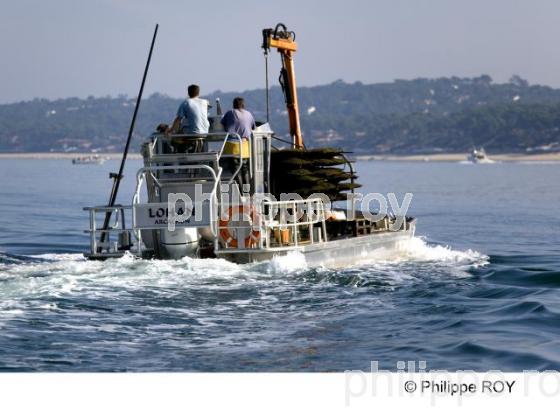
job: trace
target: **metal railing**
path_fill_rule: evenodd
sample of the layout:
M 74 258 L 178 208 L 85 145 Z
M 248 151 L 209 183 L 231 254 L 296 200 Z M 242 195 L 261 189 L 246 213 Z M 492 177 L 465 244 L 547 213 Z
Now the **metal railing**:
M 109 256 L 122 254 L 126 250 L 134 250 L 140 257 L 143 250 L 141 231 L 146 230 L 163 229 L 161 228 L 142 228 L 137 226 L 136 206 L 140 204 L 140 192 L 145 181 L 147 172 L 158 183 L 154 172 L 172 169 L 203 169 L 209 173 L 213 181 L 209 207 L 211 216 L 210 227 L 213 235 L 217 235 L 218 207 L 217 189 L 220 181 L 221 169 L 217 173 L 209 166 L 202 164 L 198 165 L 183 165 L 161 166 L 143 167 L 137 173 L 137 184 L 131 205 L 123 205 L 86 207 L 82 209 L 89 212 L 90 228 L 84 232 L 90 234 L 90 256 L 94 257 Z M 111 237 L 111 233 L 120 233 L 127 232 L 135 238 L 126 249 L 120 248 L 121 242 Z M 110 212 L 112 221 L 107 229 L 100 228 L 97 219 L 99 214 L 104 216 Z M 131 226 L 127 228 L 125 216 L 128 212 L 131 222 Z M 100 242 L 98 235 L 106 232 L 104 242 Z
M 242 166 L 242 144 L 243 140 L 237 133 L 215 132 L 216 133 L 196 134 L 155 134 L 151 146 L 152 152 L 160 151 L 155 156 L 159 159 L 169 158 L 170 162 L 174 160 L 178 162 L 192 160 L 204 153 L 216 153 L 216 160 L 219 164 L 220 159 L 229 158 L 237 159 L 237 166 L 227 183 L 232 183 L 235 178 L 241 170 Z M 165 143 L 172 147 L 173 140 L 183 139 L 187 143 L 191 142 L 197 144 L 197 149 L 195 152 L 166 154 L 160 152 L 164 150 L 162 144 Z M 227 143 L 233 141 L 238 143 L 240 148 L 238 155 L 226 154 L 223 153 Z M 203 147 L 209 143 L 221 143 L 219 150 L 213 151 L 203 150 Z
M 212 178 L 213 182 L 212 190 L 210 193 L 210 227 L 213 235 L 217 237 L 218 231 L 218 200 L 217 193 L 221 175 L 223 169 L 219 168 L 217 173 L 210 166 L 202 164 L 194 165 L 177 165 L 153 166 L 140 168 L 137 172 L 136 178 L 137 182 L 135 191 L 132 202 L 132 220 L 133 232 L 138 244 L 137 249 L 139 255 L 142 251 L 141 230 L 146 229 L 152 230 L 161 228 L 141 228 L 137 227 L 136 210 L 135 206 L 140 204 L 141 189 L 146 179 L 146 173 L 150 173 L 150 175 L 156 185 L 160 185 L 157 178 L 153 172 L 168 170 L 204 170 L 208 172 Z
M 83 232 L 90 234 L 90 256 L 96 256 L 106 254 L 114 254 L 123 253 L 125 250 L 119 249 L 119 240 L 112 240 L 111 234 L 124 232 L 133 233 L 133 227 L 127 228 L 126 225 L 125 213 L 132 213 L 132 205 L 116 205 L 112 206 L 106 206 L 84 207 L 83 210 L 89 212 L 89 217 L 90 225 L 89 229 Z M 106 213 L 110 213 L 110 223 L 106 229 L 98 228 L 98 223 L 97 218 L 99 214 L 105 218 Z M 105 232 L 105 239 L 102 243 L 96 236 Z M 130 247 L 135 246 L 131 242 Z
M 266 244 L 263 244 L 268 248 L 273 247 L 271 235 L 277 230 L 280 237 L 279 241 L 280 246 L 299 246 L 301 241 L 302 228 L 307 229 L 310 244 L 327 241 L 326 228 L 326 217 L 323 199 L 318 198 L 311 199 L 276 201 L 261 201 L 259 211 L 262 216 L 263 228 L 266 234 L 261 239 L 266 239 Z M 290 238 L 288 244 L 283 244 L 282 231 L 288 230 Z M 316 239 L 314 228 L 316 224 L 321 224 L 320 229 L 321 234 Z
M 312 244 L 327 241 L 325 204 L 322 199 L 317 198 L 297 200 L 273 201 L 266 199 L 255 203 L 253 208 L 247 206 L 248 211 L 252 209 L 256 216 L 251 227 L 243 226 L 219 226 L 218 230 L 220 233 L 223 229 L 246 231 L 250 229 L 258 232 L 257 238 L 252 248 L 238 247 L 230 247 L 227 243 L 216 241 L 216 253 L 232 253 L 258 251 L 272 249 L 279 250 L 284 249 L 289 250 L 304 244 Z M 308 240 L 302 239 L 304 234 L 308 234 Z

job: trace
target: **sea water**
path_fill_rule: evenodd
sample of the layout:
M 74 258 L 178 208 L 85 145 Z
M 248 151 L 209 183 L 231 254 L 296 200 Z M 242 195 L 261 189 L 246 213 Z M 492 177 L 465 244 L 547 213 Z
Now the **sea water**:
M 395 193 L 400 201 L 407 192 L 414 194 L 409 214 L 418 216 L 417 237 L 403 243 L 393 252 L 379 252 L 369 263 L 338 269 L 306 267 L 304 255 L 295 253 L 262 263 L 239 265 L 220 260 L 147 261 L 128 256 L 103 262 L 85 260 L 80 254 L 88 248 L 88 217 L 81 207 L 105 204 L 110 188 L 109 172 L 118 169 L 118 161 L 110 161 L 101 166 L 74 165 L 64 160 L 4 160 L 0 165 L 0 371 L 335 371 L 369 369 L 373 360 L 383 369 L 396 370 L 398 361 L 425 361 L 427 369 L 468 370 L 525 370 L 560 369 L 560 164 L 518 163 L 493 164 L 358 162 L 362 192 Z M 117 203 L 130 203 L 138 161 L 130 161 Z

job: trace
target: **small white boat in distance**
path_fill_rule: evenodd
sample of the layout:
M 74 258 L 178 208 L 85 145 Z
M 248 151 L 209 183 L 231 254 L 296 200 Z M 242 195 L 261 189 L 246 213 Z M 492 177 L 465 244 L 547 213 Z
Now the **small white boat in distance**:
M 488 164 L 495 163 L 495 161 L 490 159 L 487 155 L 483 147 L 479 149 L 473 148 L 473 149 L 469 155 L 467 156 L 467 160 L 472 163 L 481 164 Z
M 97 154 L 93 155 L 91 155 L 80 157 L 79 157 L 72 159 L 72 163 L 76 165 L 82 164 L 91 164 L 100 165 L 104 163 L 107 159 L 106 157 L 102 157 Z

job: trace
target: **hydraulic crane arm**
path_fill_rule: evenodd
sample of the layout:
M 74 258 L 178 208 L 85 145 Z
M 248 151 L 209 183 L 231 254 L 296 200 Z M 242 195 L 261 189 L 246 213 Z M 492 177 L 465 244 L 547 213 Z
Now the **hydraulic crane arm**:
M 262 46 L 266 56 L 271 48 L 276 48 L 281 55 L 282 65 L 280 76 L 280 82 L 285 98 L 289 119 L 290 135 L 291 133 L 294 148 L 300 149 L 304 148 L 301 130 L 295 74 L 293 59 L 293 55 L 297 49 L 297 44 L 295 41 L 295 33 L 287 30 L 284 24 L 280 23 L 273 29 L 263 29 L 263 42 Z

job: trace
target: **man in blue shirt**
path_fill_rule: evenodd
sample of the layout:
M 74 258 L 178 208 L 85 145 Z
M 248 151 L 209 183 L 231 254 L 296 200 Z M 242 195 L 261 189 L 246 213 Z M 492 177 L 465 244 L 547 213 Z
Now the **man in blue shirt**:
M 193 84 L 188 87 L 188 98 L 179 105 L 176 117 L 170 130 L 170 132 L 177 132 L 180 125 L 184 125 L 182 131 L 191 134 L 204 134 L 208 133 L 209 125 L 208 116 L 209 102 L 206 100 L 199 97 L 200 91 L 199 86 Z
M 187 134 L 207 134 L 209 130 L 208 111 L 210 106 L 208 101 L 199 97 L 200 89 L 198 85 L 193 84 L 188 86 L 188 98 L 179 105 L 176 117 L 171 127 L 165 132 L 170 133 L 176 133 L 180 131 Z M 193 147 L 187 147 L 188 152 L 194 149 L 198 152 L 202 147 L 197 144 Z M 179 143 L 181 141 L 174 141 Z M 187 145 L 193 145 L 192 143 Z
M 233 109 L 228 111 L 221 120 L 221 122 L 226 132 L 238 134 L 242 139 L 250 139 L 252 131 L 256 126 L 255 120 L 253 116 L 249 111 L 245 110 L 245 106 L 244 99 L 240 97 L 236 97 L 233 101 Z
M 228 137 L 228 141 L 224 150 L 224 154 L 233 154 L 240 155 L 242 161 L 240 170 L 236 177 L 240 188 L 245 184 L 250 184 L 250 180 L 248 163 L 248 159 L 250 155 L 250 141 L 252 132 L 256 127 L 256 123 L 253 116 L 245 107 L 244 99 L 240 97 L 236 97 L 233 101 L 233 109 L 228 111 L 221 120 L 221 124 L 224 126 L 224 130 L 228 133 L 237 134 L 242 140 L 240 146 L 238 138 Z M 233 173 L 239 168 L 239 158 L 228 158 L 224 165 Z

